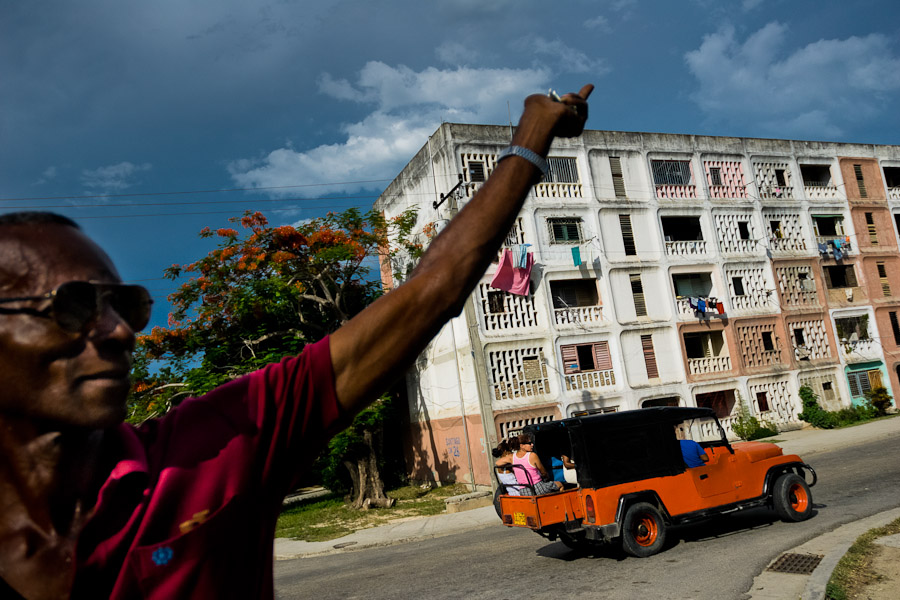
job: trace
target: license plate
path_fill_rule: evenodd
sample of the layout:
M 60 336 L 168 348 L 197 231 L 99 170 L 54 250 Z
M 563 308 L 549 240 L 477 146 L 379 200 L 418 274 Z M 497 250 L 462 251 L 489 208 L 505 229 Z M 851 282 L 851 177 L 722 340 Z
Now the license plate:
M 513 515 L 513 524 L 519 526 L 526 526 L 526 518 L 525 513 L 521 512 L 515 512 Z

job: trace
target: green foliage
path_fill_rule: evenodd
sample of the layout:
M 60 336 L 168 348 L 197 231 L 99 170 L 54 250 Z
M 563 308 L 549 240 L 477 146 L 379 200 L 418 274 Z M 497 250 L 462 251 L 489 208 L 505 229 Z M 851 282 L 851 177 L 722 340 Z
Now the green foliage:
M 770 437 L 777 435 L 778 430 L 764 423 L 760 423 L 758 419 L 750 413 L 749 406 L 740 393 L 738 395 L 740 404 L 739 413 L 737 417 L 732 424 L 732 430 L 737 436 L 746 441 L 750 441 Z
M 877 416 L 885 416 L 888 410 L 892 405 L 892 398 L 885 387 L 881 386 L 873 389 L 866 393 L 866 397 L 868 401 L 877 413 Z
M 818 403 L 818 398 L 809 386 L 802 386 L 799 391 L 803 406 L 803 411 L 799 414 L 799 418 L 818 428 L 825 429 L 844 427 L 873 419 L 884 414 L 871 400 L 867 400 L 865 403 L 841 409 L 837 411 L 826 411 Z M 876 397 L 882 402 L 886 396 L 886 406 L 890 406 L 891 399 L 885 388 L 877 388 L 872 391 L 882 390 Z

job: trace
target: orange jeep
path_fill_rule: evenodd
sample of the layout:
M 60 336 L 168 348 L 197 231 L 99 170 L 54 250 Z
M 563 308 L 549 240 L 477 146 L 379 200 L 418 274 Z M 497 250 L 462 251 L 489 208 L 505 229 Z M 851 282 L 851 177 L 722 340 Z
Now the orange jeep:
M 544 465 L 550 465 L 553 457 L 568 455 L 576 465 L 577 485 L 568 485 L 562 491 L 538 496 L 529 484 L 498 487 L 494 503 L 505 525 L 530 529 L 552 541 L 558 539 L 571 548 L 583 549 L 593 543 L 620 541 L 625 552 L 636 557 L 649 557 L 664 548 L 667 527 L 703 520 L 713 516 L 755 507 L 770 507 L 785 521 L 803 521 L 811 516 L 813 505 L 810 487 L 816 483 L 816 472 L 796 455 L 785 455 L 776 444 L 756 442 L 729 443 L 713 409 L 703 408 L 658 407 L 576 418 L 525 427 L 535 438 L 534 448 Z M 678 425 L 703 448 L 709 460 L 702 466 L 687 469 L 675 431 Z M 807 484 L 806 471 L 813 479 Z

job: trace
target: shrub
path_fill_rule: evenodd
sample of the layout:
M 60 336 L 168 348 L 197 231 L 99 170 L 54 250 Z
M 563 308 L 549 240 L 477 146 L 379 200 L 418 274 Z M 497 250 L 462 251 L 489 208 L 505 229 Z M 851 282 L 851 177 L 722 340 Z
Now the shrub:
M 869 402 L 876 412 L 877 416 L 883 416 L 887 414 L 887 410 L 892 406 L 892 398 L 885 387 L 879 386 L 866 393 L 866 397 Z
M 800 419 L 809 423 L 815 427 L 825 429 L 832 429 L 837 423 L 837 419 L 835 414 L 824 410 L 818 403 L 818 397 L 809 386 L 802 386 L 799 391 L 803 409 L 798 416 Z
M 750 441 L 776 435 L 779 431 L 764 423 L 761 424 L 755 416 L 751 415 L 748 405 L 741 395 L 739 394 L 740 405 L 739 414 L 732 424 L 732 430 L 737 436 L 746 441 Z

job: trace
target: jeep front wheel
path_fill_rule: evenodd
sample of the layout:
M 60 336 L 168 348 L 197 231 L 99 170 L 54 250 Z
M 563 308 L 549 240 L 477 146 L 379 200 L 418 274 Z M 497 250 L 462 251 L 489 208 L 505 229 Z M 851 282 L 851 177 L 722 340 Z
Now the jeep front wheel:
M 665 542 L 666 528 L 662 515 L 658 509 L 652 504 L 642 502 L 631 505 L 626 512 L 623 524 L 622 545 L 625 552 L 636 557 L 648 557 L 661 551 Z
M 787 473 L 782 475 L 776 480 L 773 491 L 773 504 L 776 512 L 783 521 L 790 522 L 797 522 L 805 520 L 811 516 L 813 504 L 810 489 L 804 478 L 792 473 Z

